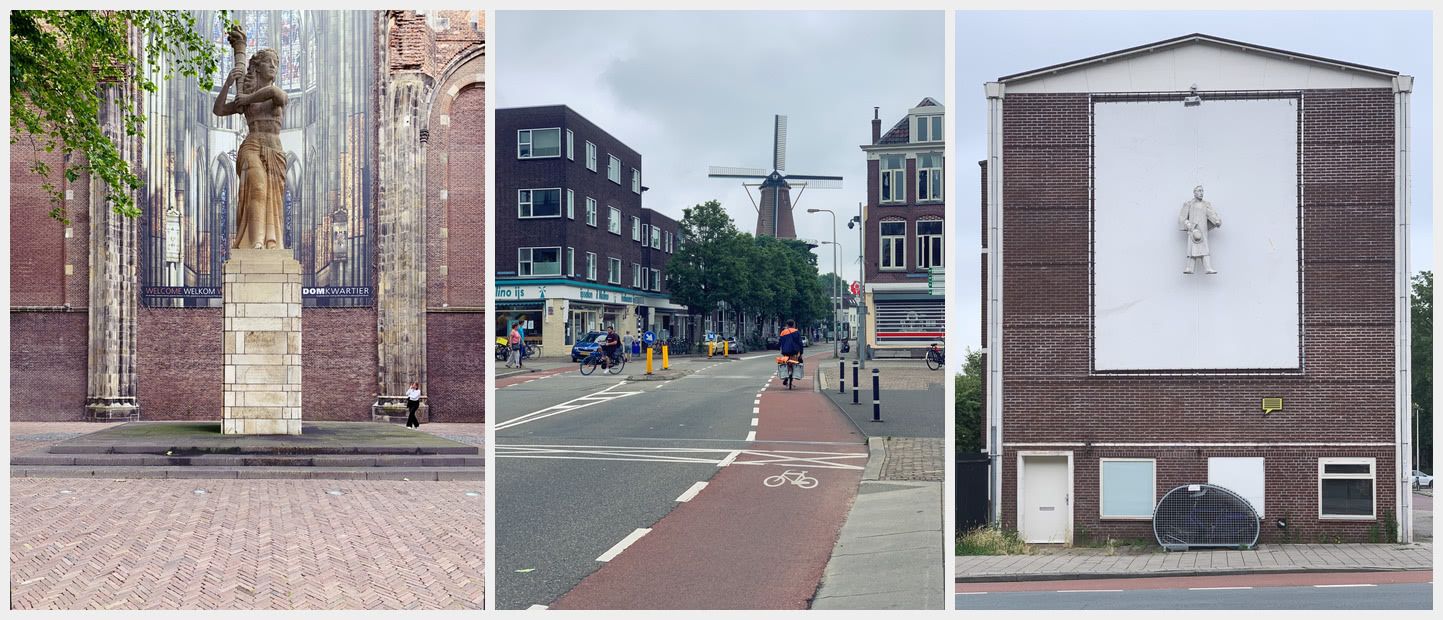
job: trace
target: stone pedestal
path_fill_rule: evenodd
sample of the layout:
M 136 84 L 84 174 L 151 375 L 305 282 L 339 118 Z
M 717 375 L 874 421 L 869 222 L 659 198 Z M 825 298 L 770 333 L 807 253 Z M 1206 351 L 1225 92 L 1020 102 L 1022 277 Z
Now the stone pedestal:
M 288 250 L 235 249 L 224 265 L 224 401 L 223 434 L 301 434 L 301 267 Z

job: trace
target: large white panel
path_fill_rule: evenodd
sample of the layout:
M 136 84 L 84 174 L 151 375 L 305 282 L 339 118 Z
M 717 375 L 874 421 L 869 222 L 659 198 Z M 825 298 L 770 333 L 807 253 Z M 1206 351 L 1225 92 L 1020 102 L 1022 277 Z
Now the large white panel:
M 1098 102 L 1095 106 L 1094 300 L 1095 370 L 1254 369 L 1291 369 L 1299 366 L 1297 112 L 1295 99 L 1207 100 L 1201 106 L 1185 107 L 1179 102 Z M 1178 223 L 1179 212 L 1200 183 L 1223 224 L 1208 233 L 1212 264 L 1219 274 L 1184 274 L 1188 243 Z
M 1228 489 L 1240 495 L 1251 503 L 1261 519 L 1265 514 L 1265 459 L 1261 457 L 1209 457 L 1208 462 L 1208 483 Z

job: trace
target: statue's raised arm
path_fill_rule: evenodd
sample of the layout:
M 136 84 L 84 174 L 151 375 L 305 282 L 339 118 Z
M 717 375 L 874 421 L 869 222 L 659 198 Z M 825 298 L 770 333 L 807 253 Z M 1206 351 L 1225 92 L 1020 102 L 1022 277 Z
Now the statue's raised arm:
M 286 157 L 279 139 L 287 97 L 286 93 L 273 83 L 278 72 L 279 55 L 270 48 L 259 49 L 247 62 L 246 57 L 246 37 L 242 31 L 232 29 L 226 36 L 235 53 L 235 68 L 227 77 L 213 106 L 213 113 L 220 117 L 239 113 L 245 115 L 248 131 L 236 154 L 236 164 L 240 185 L 236 208 L 237 218 L 232 248 L 267 249 L 282 248 L 284 243 L 283 198 L 285 185 Z M 232 86 L 237 90 L 235 98 L 228 101 Z

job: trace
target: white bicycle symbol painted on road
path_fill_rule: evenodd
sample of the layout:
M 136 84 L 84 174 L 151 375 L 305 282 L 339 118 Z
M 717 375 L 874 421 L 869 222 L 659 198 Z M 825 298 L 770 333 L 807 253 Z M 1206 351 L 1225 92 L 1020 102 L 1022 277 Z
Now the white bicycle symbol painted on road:
M 783 473 L 767 477 L 763 480 L 763 484 L 767 487 L 776 487 L 789 483 L 804 489 L 810 489 L 816 487 L 819 483 L 818 479 L 808 476 L 806 470 L 788 470 Z

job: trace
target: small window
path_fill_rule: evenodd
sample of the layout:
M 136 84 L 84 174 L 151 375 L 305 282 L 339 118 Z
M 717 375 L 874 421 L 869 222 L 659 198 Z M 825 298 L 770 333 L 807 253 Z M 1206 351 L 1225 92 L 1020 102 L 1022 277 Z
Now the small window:
M 596 172 L 597 170 L 597 148 L 595 144 L 589 141 L 585 142 L 586 168 L 591 171 Z
M 905 168 L 906 158 L 902 155 L 883 155 L 879 157 L 880 177 L 880 202 L 885 203 L 901 203 L 906 201 L 905 176 Z
M 916 129 L 914 142 L 920 142 L 943 141 L 943 115 L 926 115 L 916 117 Z
M 651 279 L 651 290 L 659 292 L 661 291 L 661 272 L 657 269 L 650 269 Z
M 637 288 L 644 288 L 642 280 L 642 271 L 641 266 L 637 263 L 632 263 L 633 271 L 632 287 Z
M 1319 517 L 1325 519 L 1347 519 L 1368 520 L 1376 518 L 1376 501 L 1375 468 L 1376 458 L 1320 458 L 1319 463 Z
M 641 194 L 641 179 L 639 170 L 632 168 L 631 173 L 632 191 L 637 194 Z
M 568 128 L 565 133 L 565 148 L 566 156 L 568 160 L 574 161 L 574 132 Z
M 558 187 L 553 189 L 528 189 L 518 190 L 518 217 L 523 219 L 559 217 L 561 213 L 561 191 Z
M 595 199 L 588 197 L 587 196 L 585 206 L 585 212 L 586 224 L 593 227 L 597 227 L 597 203 Z
M 664 231 L 664 251 L 668 253 L 673 253 L 673 239 L 671 231 Z
M 554 276 L 560 274 L 560 247 L 524 247 L 518 249 L 518 257 L 517 272 L 518 276 Z
M 619 185 L 621 184 L 621 160 L 613 155 L 609 155 L 608 172 L 607 176 L 610 181 Z
M 623 264 L 620 259 L 608 257 L 608 275 L 607 282 L 613 284 L 621 284 L 622 280 L 622 268 Z
M 906 250 L 906 222 L 898 219 L 893 221 L 883 221 L 879 223 L 879 234 L 881 247 L 880 258 L 880 270 L 903 270 L 907 267 L 905 262 Z
M 556 157 L 560 155 L 560 128 L 550 128 L 548 129 L 523 129 L 517 131 L 517 155 L 520 159 L 543 158 Z
M 651 241 L 650 246 L 654 249 L 660 249 L 661 245 L 661 229 L 654 226 L 651 229 Z
M 651 228 L 649 224 L 641 224 L 641 235 L 639 239 L 643 246 L 646 246 L 650 237 L 650 232 Z
M 574 220 L 574 191 L 569 189 L 566 192 L 566 218 Z
M 566 247 L 566 254 L 567 270 L 566 272 L 569 277 L 574 277 L 576 274 L 574 260 L 575 253 L 573 247 Z
M 1155 459 L 1103 458 L 1100 462 L 1100 517 L 1104 519 L 1151 519 L 1156 500 Z
M 617 208 L 613 207 L 609 207 L 608 226 L 608 231 L 613 234 L 620 235 L 622 226 L 621 224 L 622 218 L 621 211 Z
M 943 191 L 942 154 L 921 154 L 917 156 L 917 202 L 938 202 L 943 200 Z
M 641 238 L 641 225 L 639 217 L 633 215 L 632 220 L 632 235 L 633 241 L 639 241 Z
M 586 255 L 586 263 L 587 279 L 593 281 L 597 280 L 597 255 L 589 251 Z

